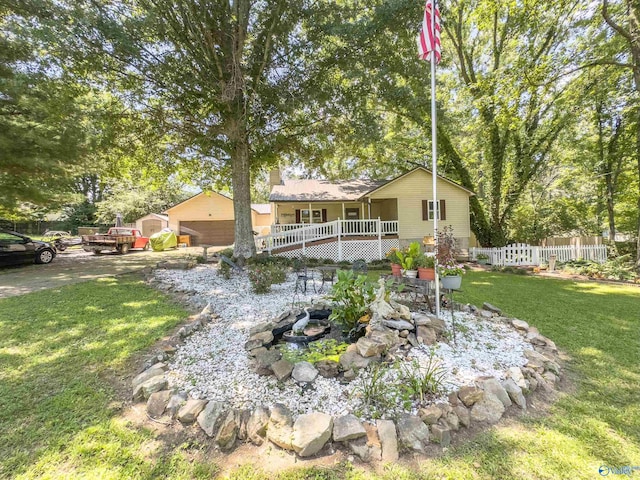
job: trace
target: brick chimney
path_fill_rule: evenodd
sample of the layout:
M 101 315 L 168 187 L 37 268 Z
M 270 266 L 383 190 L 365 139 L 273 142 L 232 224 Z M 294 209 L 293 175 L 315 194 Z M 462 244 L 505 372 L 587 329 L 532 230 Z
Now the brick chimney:
M 272 187 L 276 185 L 281 185 L 283 184 L 282 173 L 280 169 L 276 168 L 277 169 L 272 169 L 270 172 L 269 179 L 269 183 L 270 187 Z

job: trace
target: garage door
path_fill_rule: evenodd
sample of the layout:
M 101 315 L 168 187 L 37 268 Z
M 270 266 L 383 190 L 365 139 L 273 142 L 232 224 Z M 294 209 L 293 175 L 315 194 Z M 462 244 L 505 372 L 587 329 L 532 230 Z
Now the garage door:
M 180 221 L 180 234 L 185 235 L 191 235 L 191 244 L 205 244 L 219 246 L 224 246 L 234 244 L 234 220 L 225 220 L 223 221 Z

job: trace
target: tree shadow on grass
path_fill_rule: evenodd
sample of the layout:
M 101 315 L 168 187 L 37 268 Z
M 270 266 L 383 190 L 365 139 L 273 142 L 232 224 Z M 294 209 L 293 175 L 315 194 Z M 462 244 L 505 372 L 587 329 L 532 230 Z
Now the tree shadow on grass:
M 154 449 L 143 447 L 154 442 L 148 433 L 118 420 L 117 411 L 110 407 L 117 396 L 106 374 L 113 371 L 129 376 L 126 367 L 132 356 L 152 345 L 186 317 L 185 311 L 142 283 L 137 276 L 124 276 L 64 287 L 59 289 L 0 300 L 0 360 L 0 477 L 74 475 L 128 477 L 157 477 L 153 472 L 165 468 L 194 473 L 170 453 L 154 458 Z

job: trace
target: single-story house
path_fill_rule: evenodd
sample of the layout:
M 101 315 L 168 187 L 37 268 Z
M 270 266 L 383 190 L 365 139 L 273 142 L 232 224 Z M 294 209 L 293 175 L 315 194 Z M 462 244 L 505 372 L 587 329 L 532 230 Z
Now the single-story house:
M 153 234 L 158 232 L 164 228 L 169 228 L 169 217 L 166 215 L 152 213 L 135 220 L 135 227 L 141 232 L 143 236 L 150 236 Z
M 475 193 L 444 177 L 438 175 L 437 182 L 438 201 L 435 206 L 433 200 L 431 171 L 422 167 L 417 167 L 393 179 L 380 181 L 360 180 L 333 182 L 325 180 L 285 180 L 276 172 L 272 172 L 270 179 L 272 186 L 270 198 L 273 228 L 271 238 L 264 239 L 265 248 L 271 251 L 294 250 L 295 245 L 304 242 L 306 256 L 326 256 L 328 247 L 309 252 L 306 247 L 313 241 L 329 243 L 332 237 L 339 237 L 341 241 L 358 236 L 361 241 L 378 239 L 377 251 L 388 250 L 389 245 L 402 247 L 413 241 L 428 242 L 434 231 L 433 216 L 439 214 L 439 228 L 451 226 L 459 247 L 463 251 L 468 249 L 471 236 L 469 199 Z M 371 259 L 381 257 L 373 254 L 359 258 Z M 346 258 L 341 245 L 340 259 Z M 336 226 L 329 231 L 329 224 Z
M 169 220 L 169 228 L 180 235 L 191 235 L 191 244 L 206 244 L 220 246 L 230 245 L 234 243 L 234 209 L 232 197 L 216 192 L 202 192 L 166 210 Z M 271 224 L 270 204 L 252 204 L 252 224 L 256 232 L 260 233 Z

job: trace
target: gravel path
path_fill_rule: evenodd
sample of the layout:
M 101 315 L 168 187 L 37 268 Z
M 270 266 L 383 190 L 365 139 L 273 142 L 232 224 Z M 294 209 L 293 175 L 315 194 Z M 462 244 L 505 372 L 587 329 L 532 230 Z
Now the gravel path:
M 286 283 L 272 286 L 272 292 L 262 295 L 252 294 L 247 276 L 239 273 L 227 281 L 218 274 L 215 266 L 201 265 L 189 271 L 156 271 L 156 278 L 176 289 L 192 293 L 192 301 L 199 305 L 209 303 L 220 319 L 195 333 L 179 348 L 170 363 L 169 379 L 171 384 L 188 392 L 194 397 L 224 401 L 236 408 L 247 408 L 261 404 L 285 403 L 295 415 L 318 410 L 335 415 L 358 411 L 368 416 L 357 387 L 369 377 L 361 375 L 350 384 L 342 384 L 337 380 L 318 377 L 312 386 L 304 390 L 291 379 L 279 384 L 275 378 L 258 375 L 251 370 L 244 346 L 250 327 L 257 323 L 268 321 L 291 306 L 295 277 L 291 274 Z M 411 350 L 410 356 L 423 365 L 427 362 L 432 350 L 448 373 L 444 386 L 447 392 L 468 384 L 481 375 L 491 375 L 501 378 L 505 369 L 527 363 L 522 353 L 527 344 L 510 326 L 478 319 L 470 314 L 456 313 L 456 343 L 439 343 L 432 347 L 422 346 Z M 390 369 L 385 377 L 389 383 L 398 386 L 403 382 L 397 369 Z M 310 302 L 321 297 L 309 288 L 302 301 Z M 450 330 L 452 317 L 446 312 L 443 316 Z

